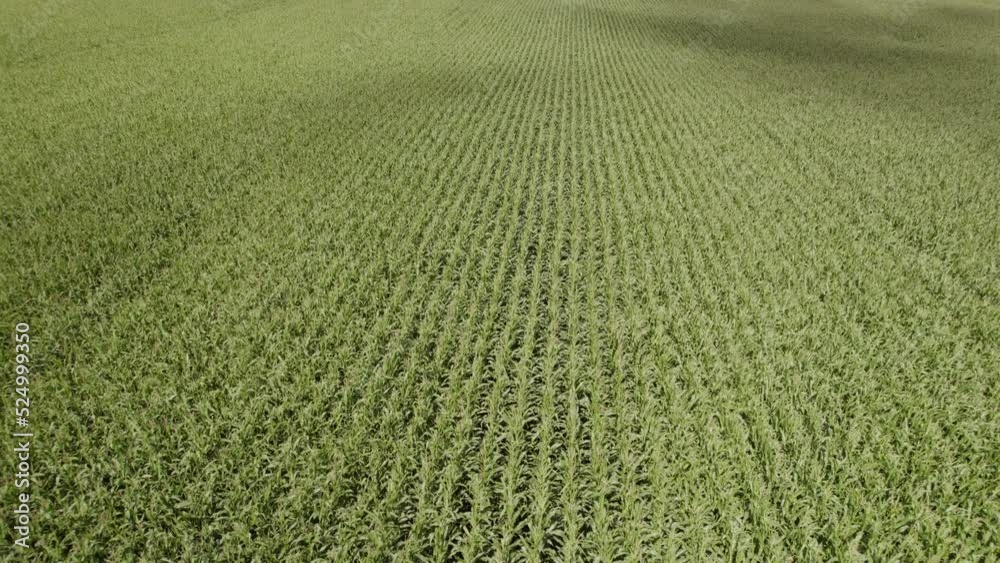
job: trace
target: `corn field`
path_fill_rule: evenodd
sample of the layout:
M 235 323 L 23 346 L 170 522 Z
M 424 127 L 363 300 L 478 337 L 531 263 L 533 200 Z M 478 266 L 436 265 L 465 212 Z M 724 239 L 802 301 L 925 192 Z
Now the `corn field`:
M 170 2 L 13 0 L 0 6 L 0 195 L 0 308 L 5 329 L 31 323 L 32 548 L 16 548 L 9 515 L 21 491 L 6 476 L 0 484 L 4 515 L 2 558 L 53 561 L 997 561 L 1000 549 L 1000 4 L 989 0 L 537 0 L 223 0 Z M 5 385 L 3 428 L 14 434 L 12 374 Z M 6 448 L 0 471 L 13 476 L 17 458 Z M 16 349 L 8 342 L 0 355 L 10 374 Z

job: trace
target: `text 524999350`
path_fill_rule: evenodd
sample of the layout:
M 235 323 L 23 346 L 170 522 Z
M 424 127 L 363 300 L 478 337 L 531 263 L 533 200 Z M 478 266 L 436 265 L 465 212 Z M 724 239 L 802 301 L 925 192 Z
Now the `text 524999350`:
M 14 544 L 22 548 L 29 548 L 31 511 L 30 486 L 31 469 L 30 460 L 30 452 L 32 433 L 29 429 L 30 404 L 29 387 L 30 379 L 29 357 L 30 347 L 29 324 L 19 322 L 15 327 L 15 412 L 17 428 L 13 434 L 14 440 L 15 468 L 14 483 L 17 497 L 14 512 Z

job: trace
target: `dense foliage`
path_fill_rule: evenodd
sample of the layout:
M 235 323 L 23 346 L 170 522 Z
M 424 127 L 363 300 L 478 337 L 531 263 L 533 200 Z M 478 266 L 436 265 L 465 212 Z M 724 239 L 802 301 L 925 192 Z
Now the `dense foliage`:
M 32 557 L 43 560 L 429 560 L 558 561 L 995 559 L 1000 551 L 1000 8 L 990 1 L 593 0 L 96 1 L 14 0 L 0 4 L 0 196 L 0 308 L 4 331 L 31 322 L 34 451 Z M 4 429 L 12 433 L 13 342 L 3 346 Z M 0 484 L 6 520 L 16 492 L 7 476 Z M 5 520 L 2 553 L 20 557 Z M 3 475 L 13 474 L 14 455 L 0 454 Z

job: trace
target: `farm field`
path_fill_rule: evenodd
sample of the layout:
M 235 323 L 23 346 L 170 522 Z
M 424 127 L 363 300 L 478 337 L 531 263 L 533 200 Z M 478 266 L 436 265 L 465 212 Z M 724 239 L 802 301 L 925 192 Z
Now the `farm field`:
M 30 323 L 31 549 L 14 547 L 15 439 L 0 453 L 1 559 L 49 561 L 997 561 L 1000 547 L 1000 2 L 989 0 L 466 0 L 107 1 L 11 0 L 0 3 L 0 315 L 5 331 Z M 15 434 L 14 338 L 3 344 L 3 430 Z

